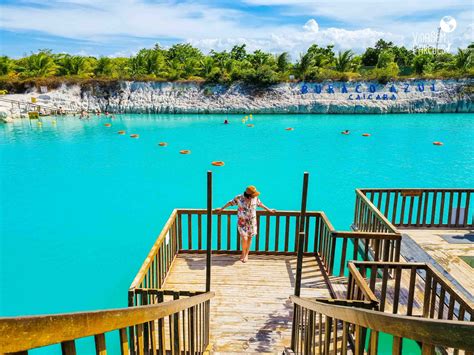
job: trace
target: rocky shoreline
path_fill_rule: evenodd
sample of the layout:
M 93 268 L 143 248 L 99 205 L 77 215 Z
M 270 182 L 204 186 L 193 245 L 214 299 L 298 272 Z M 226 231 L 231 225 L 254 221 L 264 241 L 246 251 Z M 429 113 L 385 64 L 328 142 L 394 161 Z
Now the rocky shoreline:
M 321 114 L 373 114 L 396 113 L 474 113 L 474 79 L 461 79 L 459 80 L 421 80 L 399 81 L 383 84 L 373 82 L 284 83 L 265 88 L 259 88 L 238 84 L 228 86 L 199 83 L 143 82 L 122 81 L 109 85 L 84 86 L 74 85 L 63 85 L 54 91 L 43 88 L 30 90 L 22 94 L 4 95 L 0 96 L 0 116 L 5 119 L 25 116 L 34 107 L 26 104 L 34 101 L 45 110 L 55 108 L 71 112 L 94 111 L 117 113 L 230 113 Z

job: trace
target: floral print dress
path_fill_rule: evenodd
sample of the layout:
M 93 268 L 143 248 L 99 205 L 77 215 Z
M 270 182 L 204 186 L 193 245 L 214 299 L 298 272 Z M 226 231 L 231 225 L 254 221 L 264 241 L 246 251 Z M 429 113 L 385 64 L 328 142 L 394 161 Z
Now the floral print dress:
M 256 197 L 248 199 L 242 194 L 237 196 L 229 202 L 229 205 L 234 206 L 238 205 L 238 230 L 241 237 L 251 237 L 257 234 L 257 227 L 256 208 L 262 206 L 262 202 Z

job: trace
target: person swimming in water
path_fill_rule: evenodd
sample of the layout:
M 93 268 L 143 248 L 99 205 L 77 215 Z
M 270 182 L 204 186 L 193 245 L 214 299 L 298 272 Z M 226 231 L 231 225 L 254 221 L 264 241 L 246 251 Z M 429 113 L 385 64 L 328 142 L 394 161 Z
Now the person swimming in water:
M 228 120 L 226 118 L 224 121 L 224 124 L 229 124 Z

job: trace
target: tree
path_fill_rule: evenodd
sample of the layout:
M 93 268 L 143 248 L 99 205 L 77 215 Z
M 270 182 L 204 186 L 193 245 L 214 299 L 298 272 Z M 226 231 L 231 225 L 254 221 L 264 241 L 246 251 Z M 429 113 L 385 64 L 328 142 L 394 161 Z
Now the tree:
M 86 70 L 86 57 L 78 56 L 74 56 L 67 54 L 60 54 L 55 57 L 55 63 L 57 64 L 58 68 L 57 74 L 61 76 L 76 75 L 83 74 Z
M 248 71 L 244 77 L 244 81 L 250 84 L 261 86 L 268 86 L 274 84 L 278 82 L 278 78 L 276 74 L 272 68 L 268 64 L 264 64 L 255 69 Z
M 113 64 L 111 59 L 107 57 L 100 57 L 97 61 L 94 70 L 94 75 L 96 76 L 113 77 L 114 75 Z
M 245 44 L 239 45 L 241 46 L 236 45 L 233 47 L 230 53 L 230 57 L 234 60 L 238 61 L 242 61 L 247 58 L 246 48 L 245 50 L 246 45 Z
M 347 50 L 342 52 L 340 51 L 339 50 L 338 55 L 335 60 L 335 67 L 337 71 L 342 72 L 346 72 L 350 70 L 351 69 L 352 61 L 354 57 L 354 53 L 350 50 Z
M 236 45 L 229 51 L 212 51 L 206 56 L 200 50 L 187 43 L 176 44 L 167 49 L 161 48 L 158 44 L 151 48 L 144 48 L 130 58 L 120 57 L 114 58 L 85 56 L 66 54 L 54 54 L 49 50 L 41 50 L 19 59 L 13 59 L 0 55 L 0 75 L 4 81 L 55 76 L 62 77 L 97 78 L 114 80 L 118 79 L 131 80 L 179 80 L 183 79 L 194 80 L 204 79 L 210 82 L 229 83 L 240 81 L 261 85 L 269 85 L 278 81 L 286 81 L 289 74 L 295 74 L 299 80 L 348 80 L 355 77 L 384 81 L 391 80 L 399 75 L 417 75 L 432 74 L 438 77 L 451 77 L 470 76 L 474 74 L 474 43 L 454 54 L 440 51 L 435 55 L 425 50 L 410 50 L 402 46 L 396 46 L 392 42 L 379 39 L 373 47 L 368 47 L 362 55 L 357 56 L 350 50 L 334 52 L 334 46 L 330 45 L 323 47 L 313 43 L 299 58 L 296 63 L 292 63 L 287 51 L 277 55 L 260 50 L 247 53 L 245 44 Z
M 267 65 L 272 66 L 270 65 L 274 64 L 274 60 L 271 54 L 267 53 L 264 52 L 260 50 L 256 50 L 253 54 L 249 55 L 249 60 L 255 68 L 259 67 L 263 65 Z
M 374 66 L 377 64 L 378 60 L 379 52 L 377 49 L 369 47 L 365 51 L 362 55 L 362 64 L 365 66 Z
M 420 52 L 414 57 L 413 64 L 413 68 L 417 74 L 422 74 L 427 70 L 433 59 L 431 54 Z
M 194 59 L 201 60 L 203 56 L 202 52 L 198 49 L 194 47 L 190 44 L 186 43 L 187 44 L 176 44 L 169 48 L 167 52 L 167 60 L 176 60 L 183 63 L 188 59 Z
M 13 62 L 9 57 L 5 56 L 0 56 L 0 75 L 6 75 L 10 73 L 13 69 Z
M 283 73 L 289 70 L 291 66 L 290 58 L 288 53 L 286 52 L 284 52 L 282 53 L 276 57 L 277 70 L 281 73 Z
M 209 78 L 213 70 L 214 66 L 214 61 L 212 57 L 208 56 L 207 56 L 202 59 L 201 58 L 200 66 L 201 70 L 200 73 L 201 77 L 205 78 Z
M 130 58 L 130 68 L 132 76 L 141 75 L 150 75 L 155 77 L 160 76 L 164 74 L 166 65 L 165 61 L 165 52 L 157 45 L 152 49 L 142 49 L 134 56 Z
M 334 64 L 335 58 L 335 54 L 333 50 L 334 46 L 333 45 L 329 45 L 325 47 L 320 47 L 314 44 L 308 48 L 307 52 L 311 57 L 311 62 L 312 66 L 318 69 L 330 66 Z
M 395 61 L 395 57 L 394 53 L 390 50 L 383 50 L 379 55 L 376 67 L 379 68 L 385 68 L 389 66 L 389 64 L 394 63 Z
M 397 45 L 390 49 L 395 56 L 395 62 L 396 62 L 398 66 L 402 67 L 411 66 L 413 61 L 414 55 L 413 51 L 408 49 L 403 46 L 398 47 Z
M 310 73 L 313 63 L 313 57 L 311 53 L 307 52 L 305 55 L 301 55 L 300 58 L 299 62 L 295 65 L 296 72 L 299 78 L 300 79 L 304 81 Z
M 18 61 L 18 70 L 23 77 L 47 77 L 55 75 L 57 71 L 58 67 L 53 58 L 52 54 L 50 50 L 40 50 L 40 51 L 22 59 Z
M 472 43 L 467 49 L 463 50 L 459 48 L 455 58 L 455 64 L 457 68 L 463 71 L 465 71 L 474 67 L 474 51 Z

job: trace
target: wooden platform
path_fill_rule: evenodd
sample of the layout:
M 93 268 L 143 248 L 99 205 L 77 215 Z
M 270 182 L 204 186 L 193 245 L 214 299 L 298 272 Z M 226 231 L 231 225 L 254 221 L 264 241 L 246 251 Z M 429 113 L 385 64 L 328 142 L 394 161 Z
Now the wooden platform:
M 217 294 L 211 302 L 211 343 L 215 352 L 281 352 L 285 347 L 290 345 L 293 307 L 288 297 L 294 292 L 294 284 L 296 269 L 296 256 L 287 256 L 251 255 L 247 263 L 240 262 L 238 255 L 213 255 L 212 266 L 212 290 Z M 163 289 L 199 291 L 204 289 L 205 282 L 205 256 L 198 254 L 179 254 L 164 285 Z M 314 257 L 305 257 L 303 269 L 301 296 L 330 298 L 324 278 Z M 337 285 L 338 278 L 331 280 Z M 340 285 L 338 289 L 343 289 L 346 285 Z
M 469 241 L 469 239 L 462 236 L 474 233 L 473 231 L 465 230 L 445 230 L 423 229 L 399 229 L 402 233 L 407 235 L 433 260 L 425 260 L 427 255 L 423 256 L 413 248 L 407 251 L 402 251 L 403 256 L 408 260 L 413 259 L 417 261 L 431 263 L 436 262 L 444 271 L 445 276 L 453 282 L 455 286 L 458 286 L 459 291 L 463 293 L 472 300 L 474 299 L 474 269 L 459 257 L 462 256 L 469 256 L 474 257 L 474 243 Z M 452 240 L 456 242 L 449 242 L 443 237 L 448 235 L 455 236 Z M 402 244 L 406 242 L 405 239 Z

